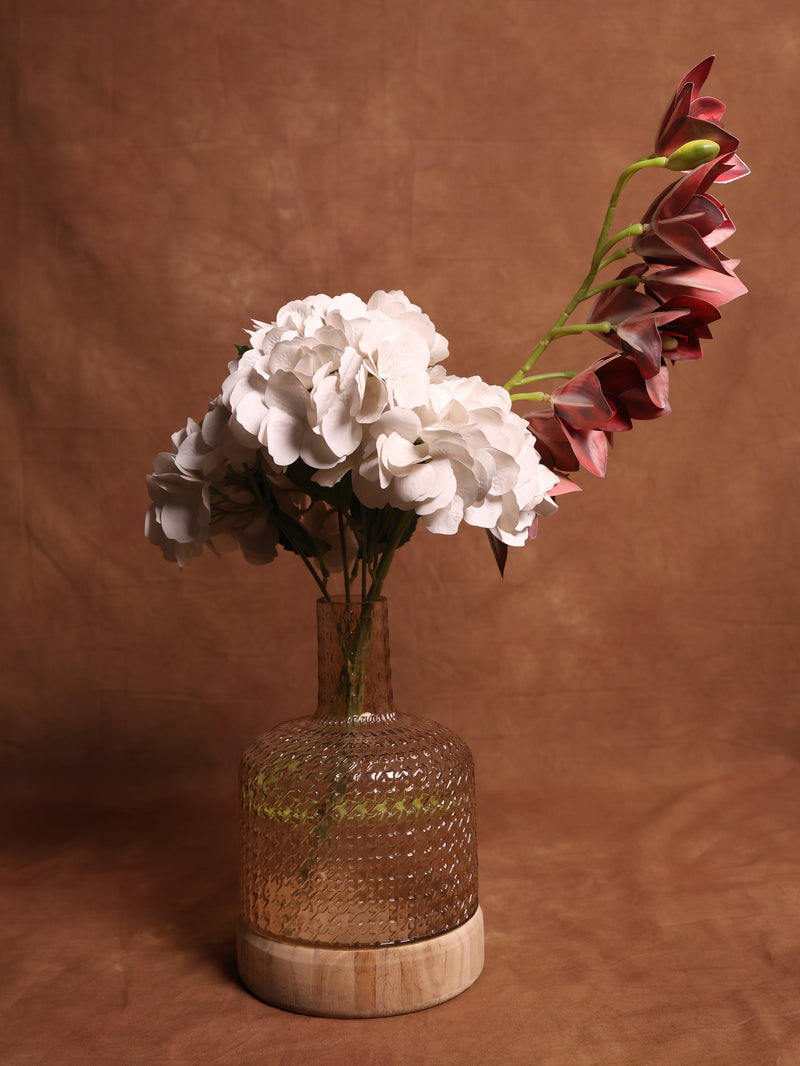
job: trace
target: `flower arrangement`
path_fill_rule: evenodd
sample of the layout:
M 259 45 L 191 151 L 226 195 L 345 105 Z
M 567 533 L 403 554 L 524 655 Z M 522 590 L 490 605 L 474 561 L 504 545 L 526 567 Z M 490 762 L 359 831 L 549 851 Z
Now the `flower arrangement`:
M 739 263 L 718 250 L 735 229 L 725 208 L 708 190 L 749 173 L 736 153 L 739 141 L 722 126 L 723 103 L 700 94 L 714 59 L 709 56 L 682 79 L 658 129 L 653 153 L 624 168 L 614 188 L 586 276 L 558 319 L 504 387 L 445 373 L 448 345 L 428 316 L 401 291 L 376 291 L 367 302 L 350 293 L 335 297 L 316 295 L 283 306 L 272 323 L 256 322 L 205 416 L 172 436 L 173 451 L 159 454 L 147 482 L 152 501 L 144 530 L 168 559 L 182 566 L 207 545 L 216 552 L 239 548 L 250 563 L 267 563 L 283 548 L 299 555 L 326 599 L 331 597 L 329 577 L 340 573 L 345 597 L 378 598 L 396 550 L 410 538 L 419 520 L 431 533 L 454 534 L 462 522 L 486 529 L 502 574 L 510 546 L 520 546 L 536 534 L 538 518 L 556 511 L 554 496 L 579 489 L 569 476 L 581 467 L 603 477 L 613 434 L 668 413 L 668 367 L 677 361 L 697 359 L 722 306 L 747 291 L 734 272 Z M 681 174 L 654 201 L 639 222 L 612 233 L 617 203 L 630 178 L 647 167 Z M 588 331 L 613 349 L 582 371 L 538 371 L 537 362 L 556 340 Z M 634 258 L 614 278 L 600 282 L 597 276 L 629 256 Z M 592 301 L 583 323 L 568 323 L 578 306 Z M 523 416 L 511 409 L 519 401 L 542 405 Z M 556 382 L 550 392 L 539 391 L 545 382 Z

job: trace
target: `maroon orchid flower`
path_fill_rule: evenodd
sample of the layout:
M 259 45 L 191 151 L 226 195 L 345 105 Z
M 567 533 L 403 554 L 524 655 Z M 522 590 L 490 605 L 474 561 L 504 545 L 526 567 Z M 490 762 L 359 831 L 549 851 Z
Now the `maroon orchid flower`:
M 579 470 L 580 464 L 576 457 L 569 439 L 563 429 L 552 408 L 547 408 L 532 413 L 526 416 L 529 427 L 536 440 L 536 448 L 545 466 L 552 470 L 573 472 Z
M 661 301 L 643 292 L 623 286 L 607 289 L 599 295 L 587 318 L 588 323 L 610 322 L 613 328 L 609 334 L 595 333 L 597 337 L 615 347 L 622 345 L 624 350 L 631 353 L 644 377 L 652 377 L 659 373 L 662 363 L 662 343 L 661 330 L 676 320 L 688 314 L 687 310 L 676 303 L 669 307 L 663 306 Z M 624 278 L 643 274 L 646 269 L 646 264 L 637 264 L 622 271 L 618 278 Z
M 715 183 L 727 183 L 750 172 L 736 153 L 740 141 L 723 127 L 724 103 L 699 94 L 713 64 L 713 55 L 697 65 L 682 79 L 658 129 L 654 155 L 639 164 L 663 166 L 685 173 L 654 200 L 642 219 L 642 227 L 630 227 L 597 249 L 601 266 L 632 251 L 643 260 L 623 270 L 613 282 L 601 286 L 585 324 L 572 330 L 553 328 L 522 369 L 527 372 L 552 338 L 608 322 L 593 334 L 617 349 L 552 390 L 549 407 L 525 416 L 543 463 L 562 478 L 553 494 L 579 490 L 564 474 L 584 468 L 597 476 L 604 477 L 614 433 L 630 430 L 634 421 L 660 418 L 670 412 L 668 363 L 701 358 L 701 342 L 711 338 L 710 324 L 720 318 L 720 307 L 748 291 L 734 272 L 740 262 L 719 252 L 719 247 L 736 229 L 723 204 L 707 191 Z M 603 256 L 616 243 L 641 228 L 629 247 L 603 260 Z M 492 544 L 502 573 L 508 549 Z M 597 269 L 578 294 L 580 300 L 587 298 Z M 520 372 L 508 385 L 541 379 L 544 375 L 526 378 Z
M 699 93 L 707 78 L 714 60 L 713 54 L 695 66 L 681 81 L 663 118 L 656 138 L 654 154 L 668 156 L 687 142 L 698 139 L 712 140 L 720 146 L 720 159 L 724 161 L 725 167 L 714 180 L 720 182 L 728 182 L 747 175 L 750 170 L 735 153 L 740 141 L 723 128 L 722 120 L 726 107 L 720 100 L 709 96 L 700 96 Z
M 599 477 L 604 476 L 608 457 L 608 438 L 605 431 L 617 428 L 614 418 L 615 412 L 604 397 L 602 387 L 590 368 L 556 388 L 552 394 L 552 408 L 528 416 L 528 424 L 536 439 L 543 461 L 549 466 L 551 460 L 554 468 L 567 471 L 577 470 L 580 464 Z
M 726 273 L 690 264 L 649 269 L 645 275 L 646 266 L 641 264 L 643 279 L 647 293 L 666 303 L 675 297 L 689 296 L 698 298 L 718 308 L 743 295 L 749 290 L 732 271 L 739 265 L 739 260 L 729 258 L 726 262 Z
M 605 357 L 593 365 L 592 370 L 609 402 L 614 406 L 615 412 L 616 431 L 631 428 L 632 420 L 651 420 L 671 413 L 668 402 L 669 380 L 667 367 L 663 364 L 657 374 L 648 378 L 644 378 L 635 359 L 624 353 L 617 353 Z
M 682 315 L 677 320 L 673 320 L 662 329 L 663 347 L 664 356 L 672 361 L 681 360 L 696 360 L 702 356 L 700 339 L 711 339 L 712 335 L 708 324 L 719 319 L 722 313 L 713 305 L 700 298 L 688 295 L 674 298 L 663 305 L 663 310 L 667 312 L 670 308 L 681 309 Z
M 735 232 L 735 227 L 723 205 L 706 191 L 715 179 L 719 164 L 716 160 L 697 168 L 668 187 L 650 206 L 642 219 L 645 229 L 643 233 L 635 237 L 632 243 L 633 250 L 646 261 L 666 265 L 681 265 L 692 264 L 725 273 L 731 273 L 730 259 L 717 251 L 717 246 Z
M 613 433 L 630 430 L 633 420 L 652 419 L 669 413 L 667 369 L 663 364 L 657 373 L 645 379 L 634 356 L 618 352 L 599 360 L 591 367 L 555 390 L 552 395 L 552 407 L 526 416 L 530 428 L 535 437 L 542 460 L 549 468 L 561 471 L 575 471 L 581 466 L 600 477 L 605 475 L 609 446 Z

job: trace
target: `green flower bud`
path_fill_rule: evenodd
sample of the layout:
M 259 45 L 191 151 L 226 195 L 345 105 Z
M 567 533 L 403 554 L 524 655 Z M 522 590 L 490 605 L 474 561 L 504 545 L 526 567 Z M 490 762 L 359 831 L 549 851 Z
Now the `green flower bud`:
M 713 160 L 720 152 L 720 146 L 716 142 L 706 139 L 697 139 L 685 143 L 668 157 L 666 163 L 666 168 L 673 171 L 690 171 L 701 165 Z

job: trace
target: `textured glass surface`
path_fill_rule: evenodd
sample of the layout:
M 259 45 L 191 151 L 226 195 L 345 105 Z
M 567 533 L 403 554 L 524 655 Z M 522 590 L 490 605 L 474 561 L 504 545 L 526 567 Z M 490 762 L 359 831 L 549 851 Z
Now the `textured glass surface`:
M 468 748 L 452 730 L 421 718 L 395 714 L 392 704 L 385 600 L 364 608 L 374 612 L 364 632 L 361 606 L 320 603 L 318 616 L 320 701 L 316 715 L 284 723 L 264 734 L 244 755 L 241 771 L 242 807 L 242 916 L 255 932 L 311 943 L 352 946 L 397 943 L 446 932 L 471 918 L 478 904 L 473 762 Z

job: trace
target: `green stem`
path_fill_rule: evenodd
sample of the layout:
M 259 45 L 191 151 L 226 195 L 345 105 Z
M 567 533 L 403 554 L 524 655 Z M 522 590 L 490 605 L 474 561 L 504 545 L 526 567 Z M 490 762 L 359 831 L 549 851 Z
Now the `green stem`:
M 562 371 L 560 372 L 552 372 L 536 374 L 522 378 L 518 383 L 519 385 L 554 379 L 571 379 L 575 377 L 577 372 L 573 371 Z
M 665 168 L 667 160 L 665 156 L 640 159 L 623 170 L 619 177 L 612 194 L 592 261 L 592 266 L 596 272 L 607 249 L 609 234 L 618 202 L 622 192 L 629 181 L 639 170 L 650 167 L 656 167 Z
M 588 272 L 578 289 L 562 313 L 550 329 L 538 343 L 525 363 L 503 387 L 510 392 L 516 388 L 544 353 L 551 342 L 559 336 L 569 335 L 562 327 L 581 301 L 587 299 L 599 270 L 627 254 L 629 249 L 619 251 L 606 256 L 609 249 L 626 235 L 626 231 L 621 231 L 613 239 L 609 238 L 611 227 L 620 196 L 628 182 L 639 170 L 651 167 L 666 167 L 667 157 L 661 156 L 640 159 L 623 170 L 618 179 L 611 196 Z M 514 399 L 530 399 L 528 394 L 512 395 Z M 635 225 L 627 228 L 632 235 L 635 229 Z
M 575 335 L 586 332 L 596 332 L 607 333 L 611 331 L 612 327 L 611 323 L 607 321 L 594 324 L 579 324 L 568 326 L 555 327 L 550 331 L 554 340 L 564 336 Z
M 348 568 L 346 540 L 344 518 L 341 509 L 337 507 L 337 513 L 342 560 L 342 567 L 345 595 L 345 599 L 347 603 L 351 603 L 350 585 L 351 587 L 351 579 Z
M 597 272 L 598 273 L 614 262 L 624 258 L 632 252 L 633 250 L 632 246 L 624 249 L 620 249 L 608 256 L 599 264 Z
M 621 287 L 633 289 L 640 285 L 641 280 L 638 276 L 634 275 L 615 279 L 592 288 L 587 294 L 586 299 L 591 298 L 602 292 Z
M 521 393 L 513 392 L 510 393 L 512 401 L 519 400 L 528 400 L 536 402 L 545 402 L 550 399 L 550 395 L 540 391 L 538 392 Z
M 366 600 L 367 596 L 367 582 L 368 568 L 371 568 L 369 554 L 369 541 L 367 529 L 367 510 L 361 502 L 354 496 L 354 504 L 357 504 L 359 513 L 357 524 L 356 536 L 359 542 L 361 558 L 361 592 L 362 600 Z
M 297 546 L 292 540 L 292 547 L 301 559 L 313 578 L 317 584 L 324 598 L 330 602 L 331 597 L 327 590 L 326 584 L 323 580 L 317 573 L 309 559 Z M 284 535 L 291 541 L 291 537 L 284 531 Z
M 636 223 L 627 227 L 608 239 L 604 245 L 599 251 L 599 255 L 601 259 L 610 251 L 612 247 L 621 241 L 629 237 L 642 235 L 646 227 L 640 223 Z
M 382 556 L 375 570 L 367 598 L 371 600 L 378 598 L 387 575 L 395 552 L 404 533 L 414 517 L 414 510 L 402 511 L 395 525 Z

